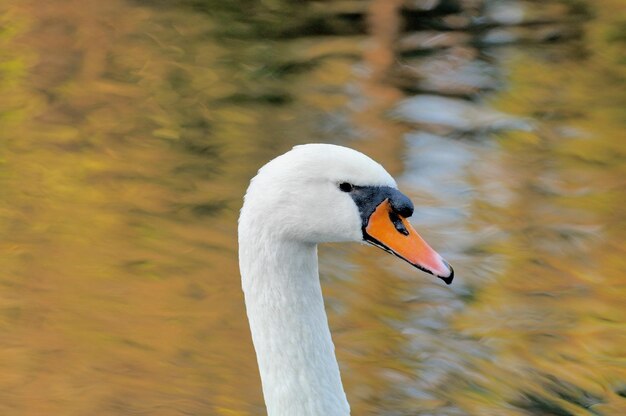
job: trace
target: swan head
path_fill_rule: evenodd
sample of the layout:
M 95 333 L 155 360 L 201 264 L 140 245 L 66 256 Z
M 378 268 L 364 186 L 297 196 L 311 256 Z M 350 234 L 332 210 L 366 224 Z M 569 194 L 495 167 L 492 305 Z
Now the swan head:
M 260 169 L 247 190 L 239 222 L 240 238 L 262 238 L 314 244 L 326 242 L 363 242 L 373 245 L 397 256 L 418 268 L 442 279 L 449 285 L 452 281 L 454 273 L 450 265 L 423 240 L 407 219 L 413 214 L 413 205 L 410 199 L 399 191 L 395 180 L 381 165 L 362 153 L 345 147 L 326 144 L 308 144 L 295 147 L 290 151 L 272 160 Z M 257 235 L 250 235 L 252 229 Z

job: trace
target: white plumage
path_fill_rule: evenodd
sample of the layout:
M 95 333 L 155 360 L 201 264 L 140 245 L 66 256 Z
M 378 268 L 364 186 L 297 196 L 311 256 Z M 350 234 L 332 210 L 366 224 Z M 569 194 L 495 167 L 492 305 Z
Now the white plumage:
M 297 147 L 271 161 L 261 168 L 247 190 L 239 221 L 239 250 L 240 268 L 247 312 L 261 377 L 265 401 L 269 416 L 343 416 L 351 414 L 343 388 L 323 302 L 318 271 L 317 244 L 324 242 L 363 242 L 362 218 L 353 198 L 339 189 L 339 184 L 346 182 L 360 186 L 386 187 L 397 188 L 395 181 L 382 166 L 363 154 L 344 147 L 322 144 L 311 144 Z

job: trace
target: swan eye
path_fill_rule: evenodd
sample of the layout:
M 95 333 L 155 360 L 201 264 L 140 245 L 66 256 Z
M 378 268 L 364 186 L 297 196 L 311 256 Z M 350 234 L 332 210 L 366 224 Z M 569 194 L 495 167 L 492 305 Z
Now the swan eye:
M 340 190 L 344 192 L 351 192 L 353 189 L 353 185 L 349 183 L 345 182 L 344 182 L 339 185 Z

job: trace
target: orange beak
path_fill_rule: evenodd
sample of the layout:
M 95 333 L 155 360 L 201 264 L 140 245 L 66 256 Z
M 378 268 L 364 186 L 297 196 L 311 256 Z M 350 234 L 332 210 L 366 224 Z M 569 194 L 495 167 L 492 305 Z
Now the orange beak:
M 370 216 L 365 231 L 367 241 L 401 258 L 414 266 L 443 280 L 448 284 L 452 282 L 454 274 L 452 267 L 436 252 L 425 242 L 406 219 L 398 215 L 392 208 L 389 199 L 385 199 Z

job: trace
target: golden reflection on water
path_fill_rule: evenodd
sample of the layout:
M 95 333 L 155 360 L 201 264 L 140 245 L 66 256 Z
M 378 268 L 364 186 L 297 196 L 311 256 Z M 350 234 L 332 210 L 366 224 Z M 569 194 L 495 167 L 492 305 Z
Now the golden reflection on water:
M 409 128 L 383 115 L 402 93 L 355 68 L 363 48 L 363 37 L 300 38 L 287 41 L 218 37 L 220 22 L 185 7 L 153 7 L 139 3 L 66 0 L 62 2 L 10 2 L 0 5 L 0 305 L 0 414 L 264 415 L 260 384 L 240 291 L 236 254 L 236 217 L 247 182 L 261 164 L 295 144 L 310 141 L 338 142 L 360 149 L 384 163 L 420 205 L 440 211 L 452 208 L 426 195 L 409 180 L 422 172 L 409 166 Z M 462 182 L 473 189 L 463 195 L 462 214 L 436 228 L 419 208 L 415 219 L 434 246 L 448 252 L 460 275 L 451 289 L 368 247 L 333 245 L 321 249 L 321 270 L 331 323 L 347 391 L 355 415 L 438 414 L 461 415 L 589 414 L 614 415 L 626 413 L 626 302 L 624 230 L 625 125 L 623 42 L 619 44 L 617 0 L 603 0 L 580 43 L 542 47 L 510 48 L 502 70 L 507 72 L 508 88 L 492 98 L 496 108 L 535 120 L 534 132 L 503 132 L 489 136 L 486 146 L 460 140 L 453 146 L 477 157 L 453 181 L 440 183 L 442 190 Z M 373 67 L 387 65 L 377 45 L 364 54 Z

